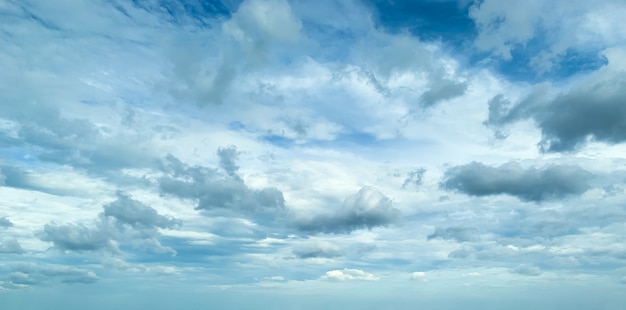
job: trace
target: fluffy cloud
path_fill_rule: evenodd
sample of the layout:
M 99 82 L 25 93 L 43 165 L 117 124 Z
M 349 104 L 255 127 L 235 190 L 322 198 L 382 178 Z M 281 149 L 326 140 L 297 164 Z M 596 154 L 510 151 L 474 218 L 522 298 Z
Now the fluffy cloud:
M 559 65 L 568 53 L 596 53 L 603 49 L 626 39 L 626 31 L 608 26 L 618 21 L 618 17 L 626 13 L 626 7 L 623 2 L 610 0 L 599 3 L 592 3 L 583 1 L 572 3 L 535 0 L 515 3 L 505 3 L 494 0 L 476 1 L 469 11 L 469 15 L 476 23 L 478 35 L 473 44 L 480 50 L 490 52 L 496 56 L 508 61 L 515 58 L 514 54 L 529 54 L 527 62 L 536 72 L 541 73 L 549 72 Z
M 297 228 L 304 231 L 308 231 L 334 233 L 348 233 L 354 230 L 366 228 L 370 229 L 380 226 L 386 226 L 395 222 L 400 217 L 400 211 L 394 208 L 390 199 L 385 196 L 373 187 L 363 187 L 357 194 L 347 197 L 340 208 L 333 210 L 333 212 L 319 214 L 311 217 L 301 218 L 296 219 L 295 223 Z
M 164 176 L 159 179 L 159 187 L 162 193 L 197 201 L 196 210 L 226 209 L 247 214 L 264 214 L 270 217 L 275 217 L 283 211 L 285 206 L 282 192 L 275 188 L 271 187 L 259 189 L 250 189 L 238 174 L 236 164 L 237 152 L 235 147 L 223 149 L 219 149 L 217 153 L 220 158 L 220 164 L 221 170 L 197 166 L 188 166 L 173 156 L 168 156 L 163 163 Z
M 514 105 L 500 94 L 489 101 L 489 119 L 484 123 L 498 130 L 509 124 L 520 120 L 529 119 L 533 120 L 541 130 L 542 139 L 539 145 L 542 152 L 560 152 L 573 151 L 578 149 L 590 140 L 612 144 L 626 142 L 626 108 L 623 103 L 626 99 L 626 73 L 615 73 L 602 76 L 586 81 L 570 90 L 560 94 L 553 98 L 549 97 L 550 88 L 546 85 L 539 85 L 521 101 Z
M 340 247 L 332 243 L 328 242 L 316 242 L 297 248 L 293 250 L 293 254 L 300 258 L 306 259 L 307 258 L 333 258 L 338 257 L 343 255 L 343 252 Z
M 580 195 L 590 188 L 588 181 L 592 178 L 592 174 L 577 166 L 559 165 L 552 165 L 540 168 L 533 167 L 525 169 L 515 162 L 510 162 L 497 167 L 491 167 L 478 162 L 473 162 L 465 165 L 453 167 L 447 170 L 441 184 L 444 189 L 457 191 L 474 196 L 482 196 L 504 194 L 515 196 L 524 201 L 541 202 L 545 200 L 557 199 L 572 195 Z
M 1 218 L 0 219 L 0 227 L 6 228 L 14 226 L 13 225 L 13 224 L 6 216 Z
M 459 227 L 447 227 L 449 228 L 436 227 L 434 232 L 427 236 L 427 240 L 439 238 L 446 240 L 454 240 L 458 242 L 465 242 L 480 241 L 479 231 L 475 228 Z
M 23 264 L 12 267 L 7 279 L 10 284 L 21 286 L 39 285 L 57 281 L 63 283 L 73 283 L 90 284 L 95 282 L 99 279 L 96 274 L 87 270 L 75 267 L 56 265 L 44 265 Z
M 376 281 L 380 279 L 380 278 L 370 273 L 368 273 L 362 270 L 356 269 L 346 269 L 341 270 L 333 270 L 326 272 L 326 274 L 319 279 L 323 279 L 321 280 L 338 281 L 358 280 L 365 281 Z
M 541 269 L 533 265 L 527 264 L 521 264 L 512 270 L 512 273 L 524 275 L 533 276 L 537 276 L 541 274 Z
M 39 238 L 44 241 L 52 242 L 54 247 L 61 250 L 78 251 L 92 251 L 107 248 L 111 249 L 115 247 L 111 242 L 111 237 L 104 227 L 91 228 L 87 227 L 82 224 L 70 224 L 58 225 L 54 223 L 46 224 Z
M 424 282 L 428 282 L 428 280 L 425 272 L 415 272 L 411 273 L 410 279 L 416 281 Z
M 24 251 L 20 244 L 17 240 L 13 239 L 3 239 L 5 240 L 0 240 L 0 254 L 20 254 L 24 253 Z
M 134 228 L 173 228 L 182 225 L 181 221 L 176 219 L 158 214 L 156 210 L 138 201 L 133 199 L 127 194 L 123 192 L 117 192 L 117 200 L 104 206 L 104 216 L 115 218 L 118 222 L 130 225 Z
M 46 224 L 43 230 L 39 234 L 39 238 L 43 241 L 52 242 L 54 248 L 64 251 L 98 251 L 103 250 L 113 253 L 120 253 L 118 246 L 120 242 L 127 243 L 138 249 L 147 249 L 159 253 L 165 253 L 176 254 L 174 250 L 161 244 L 158 239 L 160 235 L 158 228 L 171 229 L 180 226 L 182 222 L 176 219 L 158 214 L 156 210 L 132 198 L 126 193 L 118 192 L 116 200 L 103 206 L 104 210 L 93 222 L 91 227 L 81 223 L 77 224 L 70 223 L 61 225 L 54 223 Z

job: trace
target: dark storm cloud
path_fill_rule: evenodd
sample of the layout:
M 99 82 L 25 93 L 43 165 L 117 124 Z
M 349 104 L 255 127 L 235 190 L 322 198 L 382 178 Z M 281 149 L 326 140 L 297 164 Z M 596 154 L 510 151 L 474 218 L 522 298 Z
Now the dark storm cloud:
M 296 257 L 304 259 L 309 258 L 333 258 L 342 256 L 343 254 L 342 250 L 337 245 L 327 242 L 318 242 L 316 243 L 310 244 L 293 250 L 293 254 L 297 256 Z
M 626 142 L 626 86 L 626 73 L 617 75 L 577 87 L 568 92 L 560 94 L 552 99 L 545 99 L 550 87 L 546 85 L 538 85 L 530 94 L 515 105 L 501 95 L 494 97 L 489 103 L 489 117 L 485 124 L 499 131 L 503 126 L 520 120 L 533 119 L 542 132 L 542 139 L 539 144 L 541 152 L 564 152 L 578 149 L 590 140 L 614 144 Z
M 341 208 L 339 208 L 330 213 L 318 214 L 308 218 L 297 220 L 295 224 L 298 229 L 306 231 L 333 233 L 349 233 L 354 230 L 366 228 L 369 229 L 380 226 L 387 226 L 397 221 L 400 215 L 400 211 L 394 208 L 390 199 L 385 196 L 376 189 L 372 187 L 364 187 L 356 194 L 346 198 Z
M 1 217 L 0 220 L 0 227 L 8 228 L 13 226 L 13 223 L 6 217 Z
M 525 169 L 514 162 L 510 162 L 497 167 L 491 167 L 478 162 L 473 162 L 465 165 L 453 167 L 447 170 L 441 185 L 445 190 L 453 190 L 473 196 L 482 196 L 504 194 L 514 196 L 524 201 L 541 202 L 545 200 L 557 199 L 572 195 L 580 195 L 590 188 L 587 182 L 592 178 L 592 174 L 577 166 L 561 165 L 553 165 L 542 168 L 533 167 Z
M 196 210 L 209 210 L 223 208 L 239 212 L 271 215 L 283 211 L 285 207 L 282 192 L 275 188 L 271 187 L 256 189 L 249 188 L 237 173 L 238 167 L 235 162 L 238 155 L 235 147 L 221 149 L 217 152 L 220 159 L 220 169 L 214 169 L 198 166 L 188 166 L 176 158 L 170 155 L 164 161 L 162 167 L 166 175 L 159 179 L 159 186 L 162 193 L 197 201 Z
M 480 239 L 479 233 L 477 229 L 473 228 L 461 227 L 447 227 L 449 228 L 436 227 L 434 232 L 427 236 L 427 240 L 439 238 L 446 240 L 454 240 L 458 242 L 466 242 L 479 241 Z

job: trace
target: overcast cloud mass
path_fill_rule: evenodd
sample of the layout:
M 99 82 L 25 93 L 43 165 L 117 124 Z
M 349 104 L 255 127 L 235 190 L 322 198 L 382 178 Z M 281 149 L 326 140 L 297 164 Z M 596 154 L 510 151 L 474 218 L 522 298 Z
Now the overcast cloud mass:
M 369 0 L 173 0 L 169 1 L 89 0 L 48 1 L 0 0 L 0 309 L 411 309 L 626 309 L 626 27 L 621 27 L 626 11 L 625 1 Z

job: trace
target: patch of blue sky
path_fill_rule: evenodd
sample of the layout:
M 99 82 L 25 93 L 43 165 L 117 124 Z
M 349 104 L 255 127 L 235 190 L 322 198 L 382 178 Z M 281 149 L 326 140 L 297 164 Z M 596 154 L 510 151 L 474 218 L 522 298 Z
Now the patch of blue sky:
M 303 140 L 290 138 L 280 135 L 271 134 L 261 136 L 260 139 L 278 147 L 284 148 L 303 147 L 313 147 L 349 150 L 360 147 L 381 147 L 387 145 L 391 146 L 395 140 L 380 139 L 371 133 L 365 132 L 348 132 L 339 134 L 332 140 L 326 140 L 310 139 Z
M 177 0 L 173 1 L 159 0 L 156 5 L 147 3 L 146 1 L 132 0 L 133 4 L 148 11 L 159 13 L 164 19 L 173 24 L 178 25 L 186 24 L 190 19 L 201 26 L 210 28 L 213 20 L 217 19 L 230 17 L 231 12 L 220 0 Z
M 550 69 L 545 72 L 541 72 L 536 68 L 531 65 L 532 59 L 540 53 L 545 46 L 543 42 L 529 42 L 526 46 L 517 45 L 511 52 L 512 57 L 511 60 L 491 59 L 492 63 L 488 65 L 511 81 L 525 82 L 556 81 L 591 72 L 596 70 L 608 63 L 607 59 L 601 55 L 599 50 L 582 51 L 569 48 L 564 55 L 557 56 L 553 65 Z M 477 65 L 488 56 L 486 53 L 475 53 L 471 59 L 472 65 Z
M 447 45 L 456 46 L 461 46 L 467 41 L 472 39 L 476 34 L 474 23 L 468 15 L 468 4 L 454 0 L 443 1 L 425 0 L 418 1 L 406 0 L 394 1 L 378 0 L 368 0 L 369 4 L 375 9 L 375 18 L 378 26 L 392 33 L 408 30 L 412 34 L 424 41 L 440 41 Z

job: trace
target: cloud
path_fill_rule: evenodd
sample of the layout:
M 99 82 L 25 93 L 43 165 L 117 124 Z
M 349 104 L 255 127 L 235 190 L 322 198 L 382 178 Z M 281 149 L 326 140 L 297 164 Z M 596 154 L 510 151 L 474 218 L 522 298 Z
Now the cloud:
M 458 191 L 473 196 L 483 196 L 505 194 L 517 197 L 523 201 L 541 202 L 547 200 L 558 199 L 573 195 L 580 195 L 589 189 L 588 181 L 594 176 L 578 166 L 562 165 L 552 165 L 540 168 L 533 167 L 525 169 L 515 162 L 509 162 L 497 167 L 491 167 L 478 162 L 473 162 L 465 165 L 453 167 L 447 170 L 441 185 L 444 189 Z
M 392 201 L 381 193 L 374 187 L 367 186 L 362 188 L 357 194 L 347 197 L 340 208 L 336 209 L 332 212 L 323 213 L 304 218 L 300 218 L 296 219 L 295 224 L 297 228 L 304 231 L 308 231 L 332 233 L 348 233 L 354 230 L 366 228 L 370 229 L 380 226 L 386 226 L 392 224 L 397 221 L 400 215 L 400 211 L 392 206 Z
M 428 280 L 426 277 L 426 273 L 424 272 L 415 272 L 411 273 L 410 279 L 416 281 L 424 282 L 428 282 Z
M 20 254 L 24 253 L 24 251 L 20 244 L 17 240 L 13 239 L 3 239 L 5 240 L 0 240 L 0 254 Z
M 467 89 L 467 84 L 463 82 L 458 82 L 453 80 L 447 79 L 432 79 L 435 80 L 431 84 L 430 88 L 425 92 L 421 96 L 421 104 L 425 107 L 430 107 L 440 102 L 458 97 L 463 95 Z
M 417 187 L 423 184 L 423 178 L 426 171 L 424 168 L 418 168 L 407 172 L 407 176 L 403 183 L 402 188 L 405 189 L 408 187 Z
M 38 235 L 42 241 L 52 242 L 54 248 L 64 251 L 106 251 L 116 254 L 122 253 L 117 246 L 121 243 L 127 243 L 138 249 L 150 250 L 159 253 L 177 254 L 174 250 L 161 244 L 158 239 L 160 235 L 158 228 L 167 229 L 173 229 L 183 224 L 180 220 L 158 214 L 156 210 L 134 199 L 124 192 L 118 191 L 116 200 L 103 206 L 104 211 L 95 219 L 89 227 L 82 223 L 77 224 L 71 223 L 60 225 L 54 223 L 46 224 L 43 230 Z
M 479 232 L 476 228 L 458 227 L 447 227 L 449 228 L 436 227 L 434 232 L 427 236 L 427 240 L 439 238 L 446 240 L 454 240 L 458 242 L 471 242 L 480 240 Z
M 376 281 L 380 279 L 380 278 L 370 273 L 368 273 L 362 270 L 356 269 L 346 269 L 340 270 L 333 270 L 326 272 L 326 274 L 320 278 L 321 280 L 336 281 L 350 281 L 354 280 L 367 281 Z
M 203 210 L 226 209 L 247 214 L 264 214 L 270 217 L 275 217 L 285 209 L 285 204 L 282 192 L 275 188 L 271 187 L 256 189 L 249 188 L 237 173 L 236 159 L 237 153 L 235 147 L 218 150 L 222 171 L 199 166 L 188 166 L 176 158 L 170 155 L 163 161 L 163 170 L 165 175 L 158 180 L 159 186 L 162 193 L 197 201 L 196 210 Z
M 118 191 L 116 200 L 104 206 L 104 216 L 115 218 L 118 222 L 130 225 L 134 228 L 153 228 L 157 227 L 162 228 L 173 228 L 182 225 L 182 222 L 173 218 L 161 215 L 154 209 L 138 201 L 133 199 L 126 193 Z
M 489 103 L 489 117 L 485 124 L 497 130 L 501 130 L 505 126 L 520 120 L 529 119 L 533 120 L 541 130 L 542 136 L 539 146 L 542 152 L 565 152 L 578 150 L 589 141 L 594 141 L 614 144 L 626 142 L 626 107 L 623 103 L 626 99 L 626 73 L 621 73 L 600 75 L 577 85 L 570 90 L 550 99 L 549 94 L 550 87 L 544 84 L 536 86 L 527 96 L 514 105 L 502 95 L 495 96 Z
M 28 285 L 26 286 L 45 284 L 51 282 L 91 284 L 96 282 L 98 278 L 96 274 L 90 271 L 72 266 L 22 264 L 11 268 L 11 271 L 8 276 L 9 283 L 17 285 Z
M 474 20 L 478 33 L 473 45 L 481 51 L 491 52 L 493 56 L 508 61 L 521 57 L 524 62 L 519 65 L 530 67 L 539 74 L 550 72 L 566 61 L 568 56 L 588 53 L 593 55 L 599 51 L 622 42 L 626 39 L 626 31 L 609 26 L 617 21 L 626 11 L 626 7 L 623 2 L 610 0 L 594 3 L 584 1 L 573 3 L 533 0 L 513 3 L 505 3 L 495 0 L 476 1 L 469 11 L 469 16 Z M 572 64 L 577 71 L 582 69 L 579 58 Z
M 343 252 L 340 247 L 332 243 L 328 242 L 321 242 L 315 242 L 299 248 L 293 250 L 293 254 L 300 258 L 304 259 L 309 258 L 333 258 L 342 256 Z
M 5 217 L 0 218 L 0 227 L 5 228 L 11 227 L 15 225 L 5 216 Z
M 58 225 L 54 223 L 44 225 L 43 231 L 39 236 L 42 241 L 52 242 L 54 247 L 61 250 L 78 251 L 93 251 L 107 248 L 111 249 L 115 248 L 111 241 L 109 233 L 101 227 L 93 228 L 86 227 L 82 224 L 72 224 Z
M 537 276 L 541 274 L 541 269 L 533 265 L 529 264 L 520 264 L 510 272 L 522 275 L 534 276 Z

